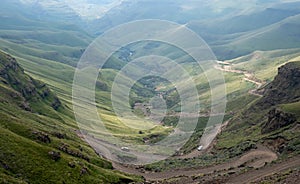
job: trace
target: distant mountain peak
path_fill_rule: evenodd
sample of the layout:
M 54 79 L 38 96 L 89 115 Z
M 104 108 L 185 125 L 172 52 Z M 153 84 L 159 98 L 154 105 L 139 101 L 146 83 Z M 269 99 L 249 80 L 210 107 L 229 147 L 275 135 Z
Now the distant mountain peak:
M 51 10 L 62 11 L 68 11 L 72 10 L 75 14 L 79 16 L 83 19 L 98 19 L 100 18 L 107 12 L 112 8 L 113 8 L 121 4 L 124 0 L 106 0 L 102 1 L 90 0 L 79 0 L 75 1 L 71 0 L 18 0 L 22 3 L 28 5 L 35 6 L 39 6 L 46 10 Z

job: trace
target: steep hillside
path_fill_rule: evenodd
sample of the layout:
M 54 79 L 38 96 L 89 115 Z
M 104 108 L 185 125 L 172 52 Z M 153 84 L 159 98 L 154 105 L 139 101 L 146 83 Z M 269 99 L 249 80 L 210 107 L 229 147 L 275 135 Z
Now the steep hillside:
M 174 21 L 185 25 L 200 35 L 210 46 L 220 60 L 228 59 L 232 59 L 240 56 L 245 55 L 257 50 L 267 50 L 293 48 L 299 48 L 299 24 L 300 2 L 272 1 L 246 1 L 239 1 L 241 2 L 229 1 L 224 2 L 218 1 L 198 1 L 200 2 L 190 1 L 163 1 L 158 4 L 152 0 L 145 0 L 143 1 L 125 1 L 120 5 L 111 9 L 102 18 L 93 20 L 89 28 L 96 34 L 100 34 L 109 29 L 115 26 L 131 21 L 147 19 L 158 19 Z
M 299 34 L 300 20 L 300 16 L 299 14 L 291 16 L 281 21 L 275 23 L 271 25 L 260 28 L 253 31 L 249 31 L 233 37 L 218 43 L 213 44 L 212 46 L 214 50 L 218 56 L 223 56 L 219 59 L 230 59 L 244 55 L 248 54 L 256 50 L 273 50 L 278 49 L 299 48 Z
M 198 117 L 198 124 L 190 140 L 171 158 L 146 166 L 120 168 L 114 162 L 114 168 L 124 172 L 133 168 L 131 173 L 146 176 L 154 180 L 173 177 L 186 174 L 191 178 L 183 183 L 202 182 L 205 175 L 216 182 L 215 177 L 228 175 L 234 178 L 234 173 L 245 173 L 249 170 L 255 172 L 253 165 L 264 168 L 265 162 L 276 164 L 288 157 L 293 157 L 288 163 L 300 164 L 292 161 L 298 158 L 300 151 L 300 83 L 300 66 L 299 62 L 300 42 L 300 2 L 287 3 L 283 0 L 254 1 L 230 0 L 225 1 L 165 0 L 159 3 L 154 0 L 115 0 L 104 0 L 100 2 L 93 0 L 70 1 L 66 0 L 2 0 L 0 10 L 0 49 L 6 52 L 0 52 L 0 183 L 128 183 L 138 181 L 144 182 L 142 178 L 122 173 L 113 169 L 112 164 L 99 156 L 88 144 L 79 138 L 79 129 L 73 117 L 72 104 L 72 86 L 75 68 L 82 54 L 96 36 L 117 25 L 130 21 L 142 19 L 160 19 L 174 21 L 187 26 L 204 38 L 221 61 L 209 70 L 204 71 L 188 56 L 180 49 L 167 44 L 148 41 L 130 44 L 117 51 L 105 64 L 96 83 L 95 97 L 99 116 L 113 135 L 125 141 L 129 148 L 133 143 L 142 144 L 153 144 L 170 134 L 178 122 L 181 109 L 180 97 L 175 86 L 168 81 L 159 77 L 149 76 L 136 81 L 130 92 L 129 101 L 132 112 L 142 119 L 151 115 L 150 105 L 157 96 L 166 102 L 168 116 L 148 130 L 142 129 L 146 121 L 116 116 L 111 99 L 111 90 L 115 79 L 121 68 L 137 58 L 151 54 L 165 56 L 180 64 L 193 77 L 199 96 L 201 114 L 191 115 Z M 210 112 L 211 102 L 211 90 L 205 73 L 223 72 L 226 84 L 227 100 L 226 112 L 223 125 L 205 128 L 211 114 L 216 120 L 224 116 Z M 204 131 L 209 129 L 223 131 L 208 149 L 198 151 L 200 139 Z M 91 136 L 99 140 L 108 136 L 103 131 L 95 131 L 94 126 L 89 126 L 82 132 L 91 132 Z M 113 5 L 113 9 L 102 9 L 98 11 L 98 7 L 88 5 L 89 3 L 100 6 Z M 280 67 L 278 74 L 274 79 L 277 68 L 296 56 L 293 62 Z M 138 74 L 142 70 L 132 67 L 128 71 Z M 189 84 L 185 81 L 179 81 L 186 91 Z M 125 120 L 138 128 L 133 129 L 126 125 Z M 125 154 L 119 156 L 120 160 L 130 158 Z M 190 122 L 188 114 L 183 121 Z M 170 183 L 176 182 L 177 178 L 171 178 Z M 110 142 L 118 148 L 124 146 Z M 175 70 L 170 76 L 179 74 Z M 163 174 L 157 171 L 168 171 Z M 107 12 L 102 18 L 102 12 Z M 128 103 L 124 100 L 121 105 Z M 79 15 L 88 17 L 83 19 Z
M 193 27 L 202 29 L 201 32 L 204 32 L 204 30 L 212 34 L 230 34 L 249 31 L 264 27 L 278 22 L 286 18 L 299 14 L 300 10 L 295 8 L 291 10 L 291 6 L 295 7 L 299 5 L 299 3 L 290 3 L 288 8 L 284 9 L 279 6 L 275 7 L 272 7 L 253 12 L 248 14 L 244 14 L 237 16 L 232 17 L 225 20 L 218 20 L 214 22 L 201 23 L 191 22 L 190 26 Z
M 282 156 L 289 154 L 296 155 L 300 153 L 299 130 L 299 119 L 300 113 L 299 109 L 300 95 L 300 61 L 296 62 L 291 62 L 286 64 L 278 69 L 278 74 L 272 82 L 262 89 L 263 96 L 255 102 L 247 109 L 244 112 L 233 119 L 227 129 L 218 138 L 218 142 L 217 147 L 222 148 L 229 148 L 241 142 L 249 140 L 265 144 Z
M 4 98 L 2 100 L 19 99 L 19 106 L 25 110 L 35 112 L 42 113 L 47 110 L 46 106 L 51 106 L 54 110 L 58 110 L 61 106 L 61 102 L 50 90 L 46 85 L 36 80 L 25 74 L 23 69 L 19 66 L 15 59 L 10 56 L 6 54 L 1 52 L 0 55 L 0 70 L 1 88 L 7 92 L 0 97 Z M 14 95 L 9 94 L 11 91 L 17 92 Z M 11 99 L 8 97 L 10 95 Z
M 138 173 L 151 182 L 159 180 L 159 183 L 248 183 L 252 182 L 259 183 L 281 183 L 281 181 L 285 181 L 289 183 L 297 183 L 299 170 L 300 138 L 299 120 L 300 114 L 300 105 L 299 95 L 300 87 L 299 83 L 300 61 L 288 63 L 279 68 L 279 72 L 275 79 L 263 88 L 262 96 L 253 101 L 245 105 L 241 113 L 235 114 L 232 120 L 222 126 L 221 134 L 217 138 L 210 148 L 200 151 L 196 149 L 189 154 L 176 155 L 160 162 L 155 163 L 144 166 L 133 167 L 128 167 L 116 164 L 113 165 L 120 170 L 130 173 Z M 273 96 L 274 102 L 270 103 Z
M 275 105 L 289 103 L 293 103 L 299 101 L 300 101 L 300 80 L 299 82 L 300 76 L 300 62 L 290 62 L 283 66 L 278 69 L 278 74 L 272 82 L 266 86 L 263 93 L 264 97 L 258 102 L 258 105 L 264 107 L 270 107 Z
M 216 54 L 219 59 L 230 59 L 250 53 L 256 50 L 267 50 L 299 47 L 299 2 L 286 2 L 277 0 L 264 2 L 260 1 L 256 3 L 248 2 L 236 3 L 235 1 L 219 2 L 203 1 L 199 2 L 191 1 L 163 1 L 158 4 L 152 0 L 136 1 L 115 1 L 107 11 L 101 18 L 94 18 L 90 20 L 86 20 L 77 14 L 80 13 L 86 14 L 88 8 L 92 13 L 95 6 L 103 6 L 101 2 L 91 1 L 92 5 L 87 1 L 81 2 L 76 6 L 68 1 L 41 1 L 22 4 L 17 0 L 10 1 L 4 0 L 0 9 L 0 24 L 1 28 L 0 33 L 0 48 L 11 54 L 17 55 L 23 57 L 28 55 L 58 62 L 62 62 L 74 66 L 84 50 L 94 37 L 120 24 L 135 20 L 152 19 L 157 19 L 168 20 L 184 24 L 200 35 L 210 46 Z M 78 9 L 79 4 L 83 2 L 82 7 Z M 97 13 L 93 13 L 96 15 L 88 15 L 98 17 Z
M 83 52 L 85 47 L 89 44 L 91 38 L 81 27 L 80 19 L 70 12 L 68 12 L 66 7 L 57 8 L 56 6 L 52 7 L 52 10 L 45 11 L 38 3 L 30 5 L 23 4 L 18 0 L 6 0 L 1 1 L 0 14 L 0 49 L 8 53 L 37 62 L 41 59 L 64 63 L 75 66 L 78 60 Z M 34 59 L 33 57 L 37 57 L 39 59 Z M 48 1 L 42 1 L 45 3 Z
M 277 12 L 275 18 L 262 20 L 256 18 L 268 15 L 274 15 L 271 9 L 268 11 L 263 10 L 274 3 L 279 3 L 279 1 L 258 1 L 254 4 L 253 1 L 238 1 L 227 0 L 226 2 L 220 1 L 212 1 L 204 0 L 198 1 L 188 0 L 184 1 L 176 0 L 165 0 L 158 3 L 154 0 L 140 0 L 138 1 L 132 0 L 130 1 L 124 1 L 119 5 L 109 10 L 104 16 L 99 19 L 94 20 L 94 24 L 90 26 L 95 32 L 100 33 L 112 27 L 130 21 L 142 19 L 158 19 L 167 20 L 190 25 L 190 23 L 195 21 L 202 24 L 196 26 L 202 28 L 197 30 L 205 30 L 206 33 L 214 33 L 219 31 L 225 34 L 232 32 L 239 32 L 263 26 L 286 17 L 295 13 L 295 11 L 291 12 L 285 11 Z M 258 24 L 254 20 L 254 19 L 260 20 L 262 22 Z M 244 26 L 235 25 L 242 23 L 242 21 Z M 249 25 L 254 22 L 257 25 Z M 252 21 L 247 25 L 250 19 Z
M 127 183 L 131 181 L 138 180 L 138 178 L 130 176 L 126 176 L 116 171 L 112 171 L 112 167 L 110 163 L 102 159 L 84 142 L 76 135 L 77 126 L 69 109 L 65 107 L 51 90 L 43 83 L 36 80 L 25 74 L 23 69 L 19 66 L 15 59 L 1 51 L 0 56 L 0 165 L 0 183 L 104 183 Z

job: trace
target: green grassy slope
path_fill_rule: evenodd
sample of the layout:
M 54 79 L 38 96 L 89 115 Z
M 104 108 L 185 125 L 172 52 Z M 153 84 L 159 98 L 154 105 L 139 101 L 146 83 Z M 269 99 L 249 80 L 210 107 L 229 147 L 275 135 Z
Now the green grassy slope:
M 265 91 L 262 98 L 259 99 L 249 107 L 244 110 L 244 112 L 235 117 L 225 131 L 218 138 L 217 148 L 222 149 L 226 148 L 227 149 L 233 147 L 241 142 L 250 140 L 268 145 L 282 156 L 289 154 L 299 154 L 299 130 L 297 126 L 299 119 L 299 87 L 299 75 L 300 67 L 299 62 L 291 62 L 279 68 L 279 73 L 272 82 L 265 87 Z M 275 144 L 277 139 L 284 139 L 283 143 Z
M 22 69 L 10 70 L 10 77 L 0 77 L 0 167 L 0 183 L 48 183 L 126 183 L 141 179 L 134 176 L 128 176 L 113 170 L 110 163 L 102 159 L 83 141 L 79 139 L 74 130 L 78 129 L 72 113 L 72 85 L 74 72 L 77 61 L 92 38 L 78 27 L 63 23 L 31 19 L 21 14 L 17 16 L 0 16 L 0 49 L 15 56 L 28 74 L 39 81 L 33 79 L 23 73 Z M 251 109 L 256 102 L 260 100 L 257 96 L 248 93 L 248 91 L 255 88 L 254 84 L 244 80 L 244 74 L 226 73 L 224 75 L 226 81 L 227 97 L 227 115 L 224 121 L 236 115 L 228 129 L 218 137 L 217 154 L 204 156 L 196 159 L 185 160 L 167 161 L 149 167 L 154 170 L 158 168 L 162 170 L 168 168 L 187 167 L 217 163 L 242 153 L 253 146 L 255 142 L 272 143 L 272 139 L 283 137 L 286 142 L 284 152 L 299 152 L 299 131 L 293 129 L 293 125 L 286 126 L 277 131 L 265 134 L 261 133 L 269 108 L 263 110 Z M 116 136 L 130 143 L 139 143 L 143 144 L 145 140 L 155 141 L 159 140 L 171 132 L 178 119 L 173 117 L 164 120 L 165 126 L 159 125 L 148 131 L 141 131 L 129 128 L 119 121 L 113 111 L 110 101 L 110 88 L 119 69 L 131 60 L 150 52 L 160 55 L 166 55 L 182 64 L 195 80 L 199 92 L 202 112 L 208 113 L 210 106 L 210 91 L 208 82 L 203 71 L 191 62 L 186 62 L 189 58 L 183 57 L 179 50 L 146 42 L 144 45 L 134 45 L 128 50 L 120 50 L 113 59 L 109 61 L 102 71 L 96 86 L 96 99 L 99 113 L 106 126 Z M 245 21 L 240 16 L 223 29 L 228 32 L 241 31 L 249 31 L 235 34 L 212 36 L 215 40 L 210 40 L 220 58 L 231 58 L 249 53 L 255 50 L 262 50 L 299 47 L 299 16 L 292 17 L 270 26 L 259 29 L 262 25 L 265 26 L 289 16 L 290 12 L 286 11 L 283 16 L 273 17 L 275 20 L 265 20 L 259 25 L 245 25 L 241 28 L 231 27 L 233 23 Z M 299 56 L 299 49 L 282 49 L 268 52 L 260 51 L 229 61 L 234 64 L 235 69 L 244 70 L 253 73 L 257 79 L 269 82 L 274 78 L 276 68 L 295 56 Z M 167 83 L 158 80 L 147 89 L 141 89 L 148 80 L 138 82 L 132 92 L 132 101 L 139 101 L 146 102 L 156 94 L 154 87 L 163 86 Z M 181 151 L 187 153 L 196 148 L 207 121 L 207 117 L 199 118 L 199 123 L 194 134 Z M 170 112 L 178 111 L 179 107 L 176 91 L 173 86 L 169 85 L 161 91 L 167 91 L 165 97 L 168 101 Z M 289 102 L 275 106 L 285 112 L 295 114 L 299 122 L 299 102 Z M 60 152 L 60 159 L 55 161 L 51 152 Z M 1 54 L 2 60 L 6 62 L 7 55 Z M 104 136 L 99 132 L 94 132 L 96 137 Z M 57 98 L 56 93 L 61 103 L 56 108 Z M 135 121 L 131 124 L 140 125 L 141 121 Z M 136 51 L 132 57 L 128 51 Z M 205 72 L 216 72 L 215 68 Z M 0 64 L 0 71 L 6 64 Z M 137 51 L 140 46 L 145 50 Z M 240 112 L 249 108 L 247 112 Z M 250 14 L 248 18 L 253 21 Z M 4 12 L 10 14 L 10 10 Z M 39 173 L 45 173 L 42 177 Z M 47 84 L 48 88 L 43 83 Z
M 296 123 L 288 124 L 268 133 L 262 133 L 262 128 L 268 120 L 268 113 L 273 108 L 277 108 L 284 113 L 289 113 L 294 114 L 299 123 L 299 98 L 299 83 L 297 86 L 299 75 L 287 77 L 286 81 L 282 81 L 281 85 L 287 84 L 283 86 L 278 85 L 278 77 L 275 78 L 275 82 L 267 83 L 266 88 L 274 89 L 276 95 L 266 91 L 264 97 L 260 97 L 248 93 L 248 90 L 255 88 L 249 82 L 245 82 L 250 87 L 245 87 L 241 82 L 245 76 L 238 74 L 234 74 L 225 72 L 225 77 L 227 84 L 228 97 L 227 112 L 224 121 L 231 119 L 227 127 L 217 138 L 216 144 L 211 153 L 203 155 L 199 157 L 191 159 L 183 159 L 171 158 L 164 161 L 145 166 L 146 169 L 153 171 L 167 170 L 174 168 L 180 168 L 210 165 L 225 162 L 229 159 L 242 154 L 246 151 L 255 147 L 257 143 L 265 144 L 275 151 L 283 157 L 287 155 L 294 155 L 299 153 L 299 130 Z M 259 52 L 263 58 L 257 59 L 252 59 L 253 55 L 243 57 L 230 61 L 236 64 L 236 68 L 241 67 L 248 64 L 253 67 L 253 70 L 269 77 L 261 79 L 274 79 L 277 73 L 269 72 L 282 65 L 291 58 L 300 54 L 295 54 L 293 50 L 278 50 L 270 52 Z M 200 123 L 195 133 L 181 151 L 186 152 L 196 149 L 203 131 L 203 124 L 205 124 L 206 118 L 200 118 Z M 299 62 L 289 63 L 290 69 L 285 71 L 294 70 L 299 70 Z M 261 104 L 265 104 L 264 99 L 268 99 L 277 103 L 266 107 Z M 277 144 L 276 141 L 280 140 L 284 138 L 283 144 Z M 277 97 L 283 102 L 275 102 Z M 284 95 L 284 97 L 277 96 L 279 94 Z M 246 66 L 242 70 L 247 71 Z M 290 85 L 290 88 L 285 87 Z M 270 85 L 275 87 L 271 88 Z M 264 61 L 266 61 L 264 66 Z M 275 122 L 277 121 L 275 117 Z
M 53 11 L 49 17 L 42 15 L 39 17 L 30 11 L 25 12 L 33 7 L 25 7 L 16 1 L 10 2 L 5 0 L 3 5 L 7 8 L 1 7 L 2 13 L 0 16 L 0 23 L 1 27 L 0 34 L 0 49 L 12 55 L 17 58 L 21 66 L 25 68 L 25 71 L 35 78 L 40 80 L 48 85 L 56 93 L 63 103 L 66 109 L 72 109 L 72 88 L 73 76 L 77 62 L 87 46 L 93 38 L 83 30 L 66 19 L 65 15 L 61 20 L 53 19 L 52 15 L 61 16 Z M 113 61 L 108 62 L 108 68 L 114 68 L 103 71 L 105 78 L 97 83 L 100 89 L 97 92 L 97 97 L 96 101 L 99 102 L 99 111 L 107 126 L 120 136 L 120 130 L 124 130 L 122 136 L 131 140 L 141 141 L 141 135 L 135 130 L 130 130 L 120 122 L 114 120 L 117 119 L 112 111 L 110 100 L 110 93 L 107 89 L 103 90 L 103 87 L 110 88 L 117 69 L 121 68 L 125 64 L 120 59 L 116 59 L 114 63 Z M 161 135 L 165 135 L 171 129 L 159 126 L 142 136 L 148 137 L 152 133 Z M 35 9 L 37 14 L 42 13 Z M 23 11 L 20 7 L 24 7 Z M 17 14 L 16 10 L 19 10 Z M 76 22 L 76 18 L 73 20 Z
M 226 43 L 217 44 L 212 46 L 216 54 L 221 57 L 220 59 L 228 58 L 232 59 L 240 56 L 248 54 L 256 50 L 269 50 L 282 49 L 295 48 L 299 48 L 299 35 L 300 19 L 300 15 L 296 15 L 287 18 L 281 21 L 265 27 L 255 30 L 243 33 L 240 35 L 234 36 L 233 39 L 229 39 Z
M 116 171 L 112 171 L 112 167 L 110 163 L 102 159 L 84 142 L 77 136 L 75 131 L 77 127 L 73 119 L 71 111 L 62 104 L 57 107 L 51 106 L 51 102 L 58 98 L 44 84 L 24 74 L 23 69 L 17 64 L 15 60 L 8 55 L 1 52 L 0 63 L 0 133 L 1 140 L 0 147 L 1 183 L 127 183 L 134 180 L 139 180 L 139 178 L 125 175 Z M 59 157 L 54 154 L 59 152 Z
M 36 57 L 63 63 L 75 66 L 79 58 L 84 51 L 84 48 L 91 42 L 91 36 L 79 27 L 74 24 L 78 22 L 78 17 L 68 17 L 68 13 L 66 11 L 66 15 L 59 14 L 59 12 L 53 13 L 47 12 L 47 15 L 43 15 L 43 10 L 39 7 L 35 7 L 27 6 L 16 0 L 10 1 L 4 0 L 0 9 L 0 28 L 1 26 L 0 35 L 0 49 L 13 55 L 32 60 L 30 57 Z M 52 17 L 55 13 L 60 18 Z
M 229 62 L 233 64 L 234 64 L 234 69 L 236 69 L 250 72 L 251 73 L 258 79 L 262 81 L 264 81 L 271 82 L 274 78 L 277 72 L 278 67 L 279 67 L 295 57 L 299 56 L 300 49 L 298 48 L 294 48 L 296 49 L 283 49 L 268 51 L 256 51 L 248 55 L 233 59 L 228 61 Z
M 286 112 L 290 113 L 295 114 L 298 119 L 299 122 L 300 120 L 300 101 L 298 102 L 297 102 L 286 104 L 281 105 L 282 110 L 285 112 Z
M 127 62 L 136 57 L 134 53 L 130 58 L 119 57 L 122 56 L 127 56 L 127 50 L 117 54 L 101 72 L 96 89 L 96 100 L 98 104 L 100 114 L 106 124 L 116 136 L 140 143 L 143 142 L 143 138 L 147 138 L 154 134 L 157 134 L 163 136 L 171 130 L 167 127 L 158 127 L 141 135 L 138 130 L 132 130 L 125 126 L 121 122 L 116 121 L 116 117 L 111 106 L 110 97 L 110 89 L 113 82 L 114 78 L 118 71 L 118 63 L 123 63 L 120 66 L 124 65 L 124 59 L 130 59 Z M 38 58 L 38 57 L 28 56 L 31 60 L 17 57 L 28 73 L 38 79 L 48 84 L 50 88 L 56 92 L 66 107 L 70 109 L 72 105 L 71 102 L 71 92 L 74 68 L 65 64 Z M 278 66 L 286 61 L 285 59 L 294 57 L 298 52 L 298 50 L 280 50 L 268 53 L 269 52 L 263 53 L 263 57 L 261 59 L 251 60 L 251 56 L 230 61 L 239 69 L 246 70 L 246 68 L 240 68 L 245 65 L 249 65 L 249 70 L 250 72 L 254 70 L 262 76 L 267 76 L 268 80 L 274 77 L 275 73 L 274 72 Z M 177 58 L 175 54 L 177 50 L 172 50 L 164 45 L 158 46 L 154 46 L 146 42 L 141 49 L 144 53 L 151 52 L 159 54 L 162 52 L 167 53 L 177 61 L 183 64 L 183 66 L 194 78 L 196 82 L 196 85 L 200 93 L 201 111 L 206 112 L 210 107 L 210 99 L 209 101 L 210 91 L 205 74 L 191 62 L 183 62 L 187 59 L 184 57 Z M 243 80 L 244 76 L 242 74 L 224 73 L 227 84 L 228 102 L 226 112 L 238 112 L 257 97 L 247 94 L 249 90 L 254 88 L 255 84 Z M 136 94 L 143 93 L 139 88 L 133 91 L 134 96 L 140 96 L 138 99 L 146 102 L 148 98 Z M 176 125 L 177 120 L 173 118 L 165 119 L 166 125 Z M 135 52 L 139 48 L 135 44 L 131 47 L 131 51 Z M 176 110 L 178 106 L 175 102 L 169 110 Z M 151 89 L 144 89 L 152 92 L 150 96 L 156 94 L 151 86 Z M 206 71 L 209 72 L 216 72 L 213 68 L 212 71 Z M 121 135 L 119 130 L 124 130 Z M 135 122 L 133 123 L 137 124 L 140 122 Z

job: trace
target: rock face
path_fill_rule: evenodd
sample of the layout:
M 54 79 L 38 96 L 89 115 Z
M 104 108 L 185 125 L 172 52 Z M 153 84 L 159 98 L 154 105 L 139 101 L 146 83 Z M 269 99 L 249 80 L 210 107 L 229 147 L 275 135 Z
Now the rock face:
M 267 115 L 267 120 L 262 126 L 261 133 L 268 133 L 289 125 L 297 121 L 296 115 L 291 113 L 285 112 L 278 107 L 282 104 L 287 104 L 296 102 L 300 101 L 300 62 L 292 62 L 286 64 L 278 69 L 278 74 L 275 78 L 270 84 L 266 86 L 264 91 L 263 96 L 258 102 L 257 104 L 260 110 L 270 109 Z
M 295 115 L 293 114 L 284 112 L 277 108 L 275 108 L 271 110 L 268 115 L 268 121 L 263 125 L 262 129 L 262 133 L 268 133 L 281 128 L 287 126 L 296 122 L 297 120 Z
M 280 104 L 289 103 L 300 101 L 300 62 L 292 62 L 286 64 L 278 69 L 278 74 L 272 82 L 267 86 L 266 87 L 264 92 L 263 97 L 258 103 L 261 107 L 266 108 Z
M 31 106 L 32 103 L 45 103 L 51 106 L 56 110 L 61 106 L 61 102 L 51 90 L 43 83 L 39 81 L 32 78 L 24 73 L 24 69 L 17 63 L 16 59 L 7 54 L 0 52 L 0 83 L 8 89 L 8 88 L 12 89 L 10 96 L 15 99 L 21 99 L 19 106 L 25 110 L 30 111 L 36 111 Z

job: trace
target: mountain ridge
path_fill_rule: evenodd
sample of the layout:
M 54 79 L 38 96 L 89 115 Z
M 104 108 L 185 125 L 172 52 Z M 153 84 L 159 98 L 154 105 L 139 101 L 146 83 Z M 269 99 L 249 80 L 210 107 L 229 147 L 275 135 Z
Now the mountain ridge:
M 219 141 L 216 146 L 224 144 L 223 140 L 228 143 L 233 141 L 237 143 L 244 140 L 252 140 L 256 142 L 260 142 L 265 143 L 269 140 L 275 139 L 281 137 L 285 139 L 285 142 L 273 149 L 282 156 L 282 153 L 289 154 L 288 150 L 293 146 L 294 151 L 290 154 L 296 155 L 300 152 L 299 147 L 299 142 L 296 141 L 299 137 L 299 130 L 296 128 L 299 123 L 299 112 L 295 109 L 298 109 L 300 85 L 299 84 L 300 61 L 293 62 L 290 62 L 282 66 L 278 69 L 278 73 L 274 80 L 264 87 L 259 89 L 263 95 L 263 96 L 252 103 L 250 107 L 246 108 L 242 113 L 237 115 L 231 122 L 227 129 L 219 137 Z M 290 108 L 284 108 L 290 104 L 295 104 L 292 109 Z M 283 145 L 284 144 L 284 148 L 278 148 Z M 230 135 L 232 137 L 226 137 Z M 235 136 L 233 132 L 235 132 Z
M 134 181 L 141 181 L 139 177 L 124 174 L 111 170 L 113 169 L 111 163 L 99 157 L 91 147 L 77 136 L 76 132 L 78 128 L 75 121 L 72 113 L 56 96 L 45 84 L 28 76 L 13 57 L 0 51 L 0 156 L 0 182 L 3 183 L 103 183 L 128 183 Z
M 80 133 L 72 108 L 72 82 L 77 63 L 87 47 L 102 32 L 122 23 L 138 19 L 153 18 L 173 21 L 186 26 L 202 36 L 213 50 L 220 61 L 210 71 L 204 71 L 183 54 L 180 49 L 159 43 L 138 43 L 124 46 L 109 59 L 99 73 L 95 86 L 95 99 L 99 116 L 112 134 L 128 143 L 128 152 L 132 151 L 130 143 L 152 144 L 171 134 L 179 119 L 180 107 L 180 99 L 175 86 L 160 78 L 150 77 L 137 81 L 130 92 L 129 100 L 130 108 L 135 115 L 145 119 L 150 113 L 150 99 L 157 96 L 166 101 L 169 116 L 164 119 L 151 130 L 130 129 L 115 115 L 111 100 L 111 88 L 114 83 L 114 78 L 123 67 L 131 61 L 147 54 L 164 55 L 177 62 L 194 78 L 201 105 L 197 127 L 189 141 L 168 160 L 136 168 L 149 176 L 156 172 L 173 169 L 180 174 L 181 169 L 187 171 L 203 167 L 226 165 L 226 170 L 215 170 L 211 167 L 211 173 L 198 174 L 194 170 L 192 175 L 157 182 L 201 182 L 208 177 L 208 182 L 221 182 L 223 178 L 232 178 L 255 171 L 253 164 L 268 169 L 274 165 L 277 167 L 289 157 L 293 157 L 288 163 L 299 157 L 300 149 L 299 124 L 300 118 L 299 81 L 299 62 L 286 63 L 292 60 L 299 61 L 300 2 L 288 3 L 284 0 L 216 1 L 191 1 L 170 0 L 158 3 L 154 0 L 137 1 L 139 0 L 125 1 L 109 10 L 104 17 L 87 19 L 79 16 L 77 11 L 87 12 L 90 3 L 101 6 L 112 1 L 81 0 L 73 9 L 67 5 L 65 0 L 38 1 L 34 4 L 23 4 L 18 0 L 3 0 L 0 9 L 0 49 L 5 52 L 0 52 L 0 183 L 114 183 L 147 182 L 143 177 L 123 174 L 108 161 L 104 159 L 84 141 L 80 139 L 88 131 L 92 132 L 91 136 L 99 140 L 106 135 L 88 128 Z M 222 68 L 227 92 L 227 105 L 223 125 L 208 127 L 213 130 L 221 126 L 222 131 L 207 150 L 198 150 L 207 121 L 210 117 L 218 119 L 218 115 L 210 113 L 210 86 L 204 73 L 221 72 L 218 68 Z M 229 166 L 232 159 L 238 161 L 238 166 L 234 169 Z M 127 120 L 136 125 L 143 125 L 141 121 Z M 180 81 L 183 88 L 187 89 L 186 81 Z M 118 155 L 120 160 L 127 159 L 127 155 Z M 251 158 L 240 164 L 239 158 Z M 267 164 L 259 162 L 270 161 L 270 156 L 274 162 Z M 189 121 L 189 115 L 184 115 L 184 120 Z M 130 72 L 140 73 L 136 69 L 132 68 Z M 121 149 L 123 145 L 113 145 Z M 277 76 L 276 70 L 281 65 Z M 133 167 L 125 165 L 124 169 Z M 258 154 L 258 159 L 252 154 Z M 175 70 L 172 74 L 177 75 Z
M 16 94 L 24 100 L 20 106 L 26 110 L 33 111 L 37 112 L 39 108 L 31 107 L 31 103 L 38 103 L 43 101 L 47 104 L 51 106 L 54 110 L 58 110 L 61 106 L 61 102 L 46 85 L 32 78 L 24 73 L 24 68 L 20 67 L 16 60 L 7 54 L 0 52 L 0 62 L 1 60 L 0 69 L 0 75 L 2 84 L 6 86 L 10 86 L 19 93 Z

